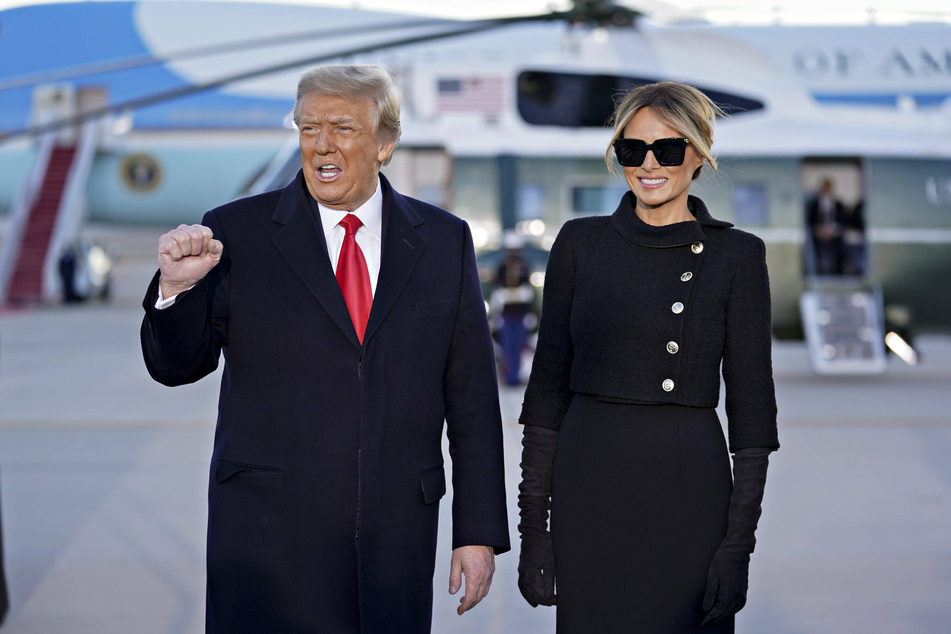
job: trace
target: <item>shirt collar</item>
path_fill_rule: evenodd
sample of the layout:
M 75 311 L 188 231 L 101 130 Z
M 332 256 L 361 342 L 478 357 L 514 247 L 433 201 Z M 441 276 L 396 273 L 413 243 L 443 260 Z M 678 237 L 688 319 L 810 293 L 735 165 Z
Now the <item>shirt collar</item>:
M 351 213 L 357 216 L 369 232 L 380 241 L 382 237 L 382 205 L 383 201 L 382 188 L 377 178 L 377 185 L 374 193 L 365 203 L 352 212 L 329 208 L 317 202 L 321 224 L 325 235 L 329 235 L 331 231 L 347 213 Z

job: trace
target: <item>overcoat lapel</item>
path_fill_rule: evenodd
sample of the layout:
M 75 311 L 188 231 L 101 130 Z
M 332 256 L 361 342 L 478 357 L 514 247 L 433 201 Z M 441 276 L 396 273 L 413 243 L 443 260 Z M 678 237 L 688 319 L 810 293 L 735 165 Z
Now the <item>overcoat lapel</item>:
M 361 347 L 352 323 L 347 307 L 330 263 L 325 237 L 311 217 L 308 202 L 302 198 L 301 176 L 299 172 L 297 178 L 284 189 L 271 219 L 283 225 L 274 233 L 273 240 L 276 247 L 334 322 L 357 348 Z
M 404 197 L 395 191 L 385 177 L 381 174 L 380 179 L 383 190 L 383 231 L 380 273 L 364 337 L 364 343 L 371 337 L 386 317 L 404 288 L 427 244 L 416 228 L 422 224 L 423 220 Z

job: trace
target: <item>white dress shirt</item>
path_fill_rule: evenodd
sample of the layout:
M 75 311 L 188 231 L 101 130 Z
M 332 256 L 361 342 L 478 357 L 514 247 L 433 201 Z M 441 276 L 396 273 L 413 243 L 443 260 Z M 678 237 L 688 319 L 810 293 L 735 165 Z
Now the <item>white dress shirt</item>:
M 382 190 L 377 179 L 377 186 L 374 193 L 365 203 L 352 212 L 328 208 L 318 202 L 321 223 L 325 237 L 331 264 L 335 274 L 342 244 L 346 232 L 339 222 L 348 212 L 357 216 L 363 224 L 355 234 L 355 238 L 364 255 L 368 270 L 371 287 L 371 294 L 375 296 L 380 267 L 382 243 Z M 160 287 L 155 309 L 164 309 L 174 304 L 176 296 L 164 299 Z
M 363 253 L 367 265 L 371 287 L 371 293 L 375 296 L 380 266 L 382 239 L 382 192 L 378 182 L 374 194 L 362 205 L 352 212 L 327 208 L 318 202 L 321 223 L 324 233 L 331 263 L 335 273 L 345 234 L 344 228 L 338 224 L 347 213 L 355 215 L 363 224 L 355 234 L 356 241 Z

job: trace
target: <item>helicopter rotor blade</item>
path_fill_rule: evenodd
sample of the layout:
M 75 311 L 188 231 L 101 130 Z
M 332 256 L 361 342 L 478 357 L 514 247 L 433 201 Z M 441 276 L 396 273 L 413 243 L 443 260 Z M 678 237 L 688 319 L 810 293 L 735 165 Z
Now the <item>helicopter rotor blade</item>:
M 210 81 L 145 95 L 44 124 L 32 126 L 0 134 L 0 143 L 22 136 L 35 136 L 80 124 L 88 120 L 135 109 L 196 94 L 230 84 L 335 59 L 379 51 L 387 49 L 487 31 L 519 23 L 565 19 L 565 13 L 554 12 L 547 14 L 503 18 L 467 23 L 465 27 L 429 34 L 415 36 L 316 55 L 229 75 Z
M 173 61 L 178 61 L 235 52 L 241 52 L 313 39 L 324 39 L 364 33 L 370 31 L 377 32 L 439 25 L 452 22 L 429 18 L 424 20 L 413 20 L 395 23 L 381 23 L 343 29 L 339 28 L 314 30 L 230 42 L 215 45 L 187 48 L 159 55 L 141 55 L 118 58 L 48 71 L 37 72 L 0 80 L 0 92 L 20 88 L 68 80 L 80 79 L 88 76 L 146 67 Z

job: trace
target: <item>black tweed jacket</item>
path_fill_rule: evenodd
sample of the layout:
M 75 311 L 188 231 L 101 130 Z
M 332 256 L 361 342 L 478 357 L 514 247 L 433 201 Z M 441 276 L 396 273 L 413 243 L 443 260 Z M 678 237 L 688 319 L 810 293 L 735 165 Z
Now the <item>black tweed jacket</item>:
M 611 402 L 715 407 L 719 399 L 721 361 L 731 451 L 751 447 L 778 448 L 775 395 L 771 361 L 770 297 L 764 243 L 754 235 L 732 228 L 732 224 L 712 218 L 701 200 L 691 195 L 687 204 L 697 220 L 659 227 L 648 225 L 636 217 L 633 194 L 628 191 L 612 216 L 575 219 L 564 225 L 552 249 L 547 269 L 538 344 L 519 422 L 558 430 L 574 393 L 590 394 Z

